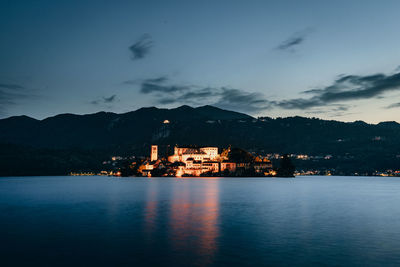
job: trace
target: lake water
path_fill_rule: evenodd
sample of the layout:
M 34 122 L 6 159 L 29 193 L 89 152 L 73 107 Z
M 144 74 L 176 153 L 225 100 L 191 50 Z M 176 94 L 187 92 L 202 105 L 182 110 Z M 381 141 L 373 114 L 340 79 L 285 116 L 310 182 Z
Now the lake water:
M 288 266 L 315 265 L 340 266 L 346 265 L 363 266 L 400 265 L 400 178 L 358 177 L 320 177 L 314 176 L 291 179 L 251 178 L 120 178 L 98 177 L 30 177 L 0 178 L 0 265 L 79 266 L 95 265 L 110 266 L 120 265 L 141 266 Z

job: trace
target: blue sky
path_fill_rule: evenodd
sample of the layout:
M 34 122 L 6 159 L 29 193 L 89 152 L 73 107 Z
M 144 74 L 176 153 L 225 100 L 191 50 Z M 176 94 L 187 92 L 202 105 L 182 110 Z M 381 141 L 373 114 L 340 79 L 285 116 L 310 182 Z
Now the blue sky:
M 99 111 L 126 112 L 145 106 L 174 107 L 186 104 L 194 106 L 209 104 L 258 116 L 280 117 L 297 115 L 347 121 L 362 120 L 373 123 L 391 120 L 400 121 L 400 68 L 399 1 L 14 1 L 0 0 L 0 118 L 23 114 L 40 119 L 62 113 L 91 113 Z

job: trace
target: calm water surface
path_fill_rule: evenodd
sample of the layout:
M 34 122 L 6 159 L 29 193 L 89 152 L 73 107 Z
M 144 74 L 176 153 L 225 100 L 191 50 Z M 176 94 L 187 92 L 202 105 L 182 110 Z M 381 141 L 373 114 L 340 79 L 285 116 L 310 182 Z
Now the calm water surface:
M 294 179 L 244 178 L 190 178 L 186 179 L 158 178 L 58 177 L 16 177 L 12 178 L 0 178 L 0 265 L 81 266 L 94 265 L 113 266 L 117 265 L 136 266 L 288 266 L 315 265 L 338 266 L 363 266 L 400 265 L 400 178 L 359 177 L 298 177 Z

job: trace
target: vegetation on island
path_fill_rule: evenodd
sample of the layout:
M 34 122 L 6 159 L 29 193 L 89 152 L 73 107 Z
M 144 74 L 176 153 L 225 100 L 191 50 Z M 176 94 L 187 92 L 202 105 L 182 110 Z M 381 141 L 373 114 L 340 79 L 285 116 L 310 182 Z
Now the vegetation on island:
M 280 165 L 278 169 L 277 168 L 277 172 L 276 176 L 279 177 L 294 177 L 295 167 L 292 162 L 288 154 L 284 154 L 280 160 Z

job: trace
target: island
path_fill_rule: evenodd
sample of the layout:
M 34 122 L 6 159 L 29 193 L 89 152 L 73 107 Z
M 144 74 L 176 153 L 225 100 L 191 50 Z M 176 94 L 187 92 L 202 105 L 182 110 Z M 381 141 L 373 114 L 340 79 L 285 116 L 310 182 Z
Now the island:
M 120 166 L 111 171 L 103 171 L 103 175 L 110 175 L 120 177 L 134 176 L 138 177 L 279 177 L 294 177 L 295 168 L 286 154 L 281 157 L 281 163 L 279 167 L 274 167 L 268 158 L 261 156 L 255 156 L 248 152 L 240 148 L 230 146 L 221 150 L 219 154 L 219 148 L 210 146 L 174 146 L 172 155 L 159 156 L 159 149 L 158 145 L 151 145 L 149 157 L 142 157 L 125 160 Z

